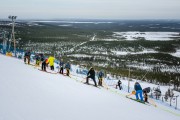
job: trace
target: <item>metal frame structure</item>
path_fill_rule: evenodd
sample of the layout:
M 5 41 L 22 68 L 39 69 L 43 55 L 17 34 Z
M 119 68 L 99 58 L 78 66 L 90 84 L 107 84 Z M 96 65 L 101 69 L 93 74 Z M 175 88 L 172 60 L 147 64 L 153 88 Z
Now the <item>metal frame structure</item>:
M 10 16 L 12 15 L 8 16 L 8 18 L 12 20 L 12 38 L 14 42 L 14 51 L 16 57 L 16 41 L 14 31 L 15 21 L 17 17 L 18 16 Z

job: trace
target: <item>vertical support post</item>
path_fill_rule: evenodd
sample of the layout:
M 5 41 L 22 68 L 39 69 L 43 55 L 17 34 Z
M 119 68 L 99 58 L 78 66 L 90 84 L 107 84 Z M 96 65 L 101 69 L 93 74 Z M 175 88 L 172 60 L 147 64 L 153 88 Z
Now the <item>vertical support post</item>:
M 171 105 L 172 97 L 170 97 L 170 107 Z
M 179 95 L 177 95 L 176 98 L 176 104 L 175 109 L 177 109 L 177 99 Z
M 128 94 L 130 91 L 130 67 L 129 69 L 129 73 L 128 86 Z
M 12 19 L 13 23 L 12 30 L 13 37 L 14 45 L 14 51 L 16 57 L 16 41 L 14 31 L 14 23 L 15 25 L 14 19 Z
M 16 41 L 14 32 L 15 20 L 17 17 L 18 16 L 9 16 L 9 19 L 13 20 L 12 21 L 12 38 L 14 42 L 14 51 L 16 57 Z

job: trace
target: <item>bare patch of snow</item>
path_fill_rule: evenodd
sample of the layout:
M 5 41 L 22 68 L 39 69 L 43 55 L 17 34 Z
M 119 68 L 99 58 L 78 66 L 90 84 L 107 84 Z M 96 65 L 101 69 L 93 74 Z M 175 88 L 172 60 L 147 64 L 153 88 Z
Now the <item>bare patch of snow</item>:
M 176 52 L 171 54 L 171 55 L 176 57 L 180 57 L 180 49 L 178 50 L 176 50 Z
M 71 55 L 67 55 L 69 56 L 78 57 L 76 58 L 81 57 L 90 57 L 88 58 L 93 57 L 91 55 L 81 54 L 73 54 Z
M 135 52 L 121 51 L 111 51 L 115 54 L 118 55 L 122 55 L 135 54 L 139 54 L 152 53 L 156 53 L 158 52 L 150 49 L 146 49 L 140 52 Z

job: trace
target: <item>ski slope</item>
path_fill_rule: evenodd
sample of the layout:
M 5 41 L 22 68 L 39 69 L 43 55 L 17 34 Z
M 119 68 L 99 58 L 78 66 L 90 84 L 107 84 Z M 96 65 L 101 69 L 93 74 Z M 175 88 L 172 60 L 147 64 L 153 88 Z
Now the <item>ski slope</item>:
M 40 71 L 33 66 L 24 64 L 22 60 L 19 60 L 15 58 L 9 57 L 4 56 L 0 54 L 0 116 L 0 120 L 115 120 L 119 119 L 128 120 L 134 119 L 135 120 L 150 120 L 154 119 L 171 120 L 180 120 L 180 115 L 179 110 L 176 115 L 161 109 L 158 109 L 157 107 L 145 105 L 131 100 L 124 97 L 123 94 L 116 94 L 110 91 L 103 88 L 99 89 L 92 86 L 89 86 L 76 81 L 72 76 L 72 78 L 65 76 L 57 74 L 51 74 L 44 72 Z M 79 78 L 80 80 L 84 78 Z

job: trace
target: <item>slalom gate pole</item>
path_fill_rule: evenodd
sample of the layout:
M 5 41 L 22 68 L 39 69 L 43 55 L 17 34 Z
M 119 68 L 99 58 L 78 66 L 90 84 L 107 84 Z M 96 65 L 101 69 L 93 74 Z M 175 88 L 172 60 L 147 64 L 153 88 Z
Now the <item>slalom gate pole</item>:
M 174 97 L 176 97 L 176 104 L 175 109 L 177 109 L 177 98 L 180 96 L 178 95 Z
M 109 88 L 106 84 L 102 78 L 102 84 L 106 89 L 110 89 Z

